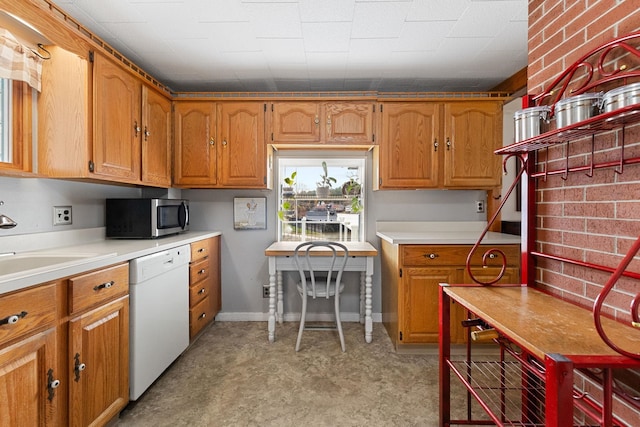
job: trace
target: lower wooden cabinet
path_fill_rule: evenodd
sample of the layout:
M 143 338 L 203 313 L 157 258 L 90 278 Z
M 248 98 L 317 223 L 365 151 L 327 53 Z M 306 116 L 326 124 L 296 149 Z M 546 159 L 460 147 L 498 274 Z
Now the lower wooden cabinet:
M 220 254 L 220 235 L 211 238 L 191 243 L 190 284 L 190 340 L 195 339 L 199 332 L 214 319 L 221 308 Z
M 440 283 L 474 283 L 466 269 L 466 258 L 473 245 L 394 245 L 382 240 L 382 317 L 383 323 L 396 349 L 415 347 L 421 345 L 438 343 L 439 339 L 438 291 Z M 473 276 L 482 281 L 488 281 L 498 276 L 501 268 L 501 258 L 491 259 L 487 267 L 483 268 L 481 262 L 482 255 L 487 249 L 496 247 L 506 254 L 507 266 L 500 283 L 520 283 L 519 264 L 519 245 L 485 245 L 478 249 L 471 262 Z M 460 323 L 467 317 L 466 311 L 456 304 L 451 305 L 451 340 L 455 343 L 463 343 L 466 338 L 466 331 Z
M 68 356 L 69 368 L 68 380 L 70 397 L 70 411 L 69 426 L 104 425 L 119 413 L 129 402 L 129 297 L 125 296 L 117 300 L 90 311 L 74 319 L 69 322 L 69 352 Z
M 1 295 L 0 300 L 0 426 L 104 426 L 128 404 L 129 342 L 128 262 Z

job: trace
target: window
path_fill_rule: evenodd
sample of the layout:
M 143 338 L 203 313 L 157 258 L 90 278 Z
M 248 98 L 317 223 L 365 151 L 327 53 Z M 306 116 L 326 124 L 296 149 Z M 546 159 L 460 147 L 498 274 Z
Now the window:
M 24 82 L 6 79 L 0 79 L 0 169 L 24 172 L 31 172 L 32 134 L 32 110 L 35 100 L 32 94 L 32 89 Z
M 278 159 L 279 186 L 278 193 L 279 241 L 329 240 L 362 241 L 364 236 L 365 194 L 365 155 L 354 157 L 315 157 L 305 154 L 304 156 L 282 157 Z M 328 189 L 319 188 L 323 182 L 330 184 Z M 292 181 L 293 185 L 288 184 Z
M 10 127 L 11 119 L 11 83 L 9 79 L 0 79 L 0 157 L 0 161 L 4 162 L 8 162 L 13 158 L 12 153 L 12 148 L 11 125 Z

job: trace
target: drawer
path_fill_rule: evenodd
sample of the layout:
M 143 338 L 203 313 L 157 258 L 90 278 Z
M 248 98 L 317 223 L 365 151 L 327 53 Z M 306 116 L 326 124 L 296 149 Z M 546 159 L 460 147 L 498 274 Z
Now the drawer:
M 70 314 L 77 313 L 88 308 L 128 293 L 129 270 L 128 263 L 125 263 L 73 277 L 69 279 L 69 308 Z
M 210 240 L 207 239 L 191 243 L 191 260 L 196 261 L 208 257 L 210 254 L 209 241 Z
M 190 286 L 190 298 L 189 296 L 190 307 L 193 307 L 203 299 L 209 295 L 211 291 L 210 287 L 211 285 L 210 281 L 204 280 L 206 281 L 201 281 L 194 284 Z
M 189 268 L 189 272 L 190 284 L 194 284 L 209 277 L 210 269 L 210 261 L 208 258 L 197 262 L 190 264 Z
M 205 326 L 211 321 L 212 321 L 214 316 L 210 297 L 206 297 L 201 301 L 194 307 L 190 309 L 190 338 L 192 338 Z
M 27 334 L 38 329 L 54 326 L 56 318 L 56 284 L 52 283 L 0 297 L 0 319 L 2 323 L 0 326 L 0 345 L 4 343 Z
M 401 245 L 402 266 L 464 266 L 468 255 L 473 246 L 471 245 Z M 519 245 L 481 245 L 474 254 L 471 265 L 482 266 L 482 258 L 485 252 L 490 249 L 497 249 L 501 251 L 505 254 L 507 261 L 507 265 L 519 266 L 520 249 Z M 498 254 L 490 255 L 487 264 L 489 266 L 502 266 L 502 257 Z

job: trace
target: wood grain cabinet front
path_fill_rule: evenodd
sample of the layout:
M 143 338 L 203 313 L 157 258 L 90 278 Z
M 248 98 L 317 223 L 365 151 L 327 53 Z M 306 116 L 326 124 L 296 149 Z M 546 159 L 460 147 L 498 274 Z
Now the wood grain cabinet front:
M 381 102 L 381 108 L 379 152 L 377 156 L 376 189 L 454 188 L 491 189 L 501 184 L 500 158 L 494 154 L 494 150 L 502 146 L 502 112 L 501 101 L 466 101 L 454 102 L 413 101 L 409 102 Z
M 220 237 L 216 236 L 211 238 L 191 243 L 191 261 L 189 269 L 190 285 L 190 337 L 193 341 L 202 329 L 213 320 L 221 308 L 220 263 Z
M 173 183 L 181 187 L 200 188 L 269 188 L 267 158 L 268 147 L 265 142 L 265 125 L 266 103 L 252 101 L 238 102 L 184 101 L 180 100 L 175 102 L 174 113 L 175 141 Z
M 438 292 L 440 283 L 474 283 L 466 269 L 466 259 L 473 245 L 394 245 L 382 240 L 382 313 L 383 323 L 396 348 L 401 349 L 437 343 L 439 338 Z M 489 281 L 499 276 L 502 266 L 502 257 L 498 255 L 489 256 L 485 268 L 482 264 L 482 256 L 488 248 L 496 249 L 503 253 L 507 261 L 504 274 L 499 283 L 520 283 L 520 245 L 481 245 L 471 258 L 470 266 L 474 277 L 482 281 Z M 459 344 L 466 340 L 466 331 L 461 324 L 468 314 L 459 305 L 453 304 L 451 308 L 451 341 Z
M 57 47 L 53 47 L 52 58 L 43 68 L 43 89 L 38 102 L 38 172 L 45 176 L 55 178 L 80 178 L 168 188 L 171 184 L 171 102 L 168 94 L 163 94 L 144 83 L 139 77 L 102 54 L 90 52 L 83 58 Z
M 370 145 L 375 142 L 374 131 L 375 103 L 371 101 L 278 101 L 270 104 L 270 142 L 274 144 L 311 144 L 346 145 Z

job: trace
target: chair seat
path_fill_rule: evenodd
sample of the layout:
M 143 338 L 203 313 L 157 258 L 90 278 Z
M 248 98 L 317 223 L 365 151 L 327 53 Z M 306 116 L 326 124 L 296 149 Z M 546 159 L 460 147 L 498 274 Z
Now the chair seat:
M 326 286 L 316 287 L 316 297 L 325 298 L 327 297 Z M 335 296 L 335 282 L 330 284 L 329 289 L 329 297 Z M 304 288 L 302 282 L 298 282 L 297 287 L 298 292 L 302 297 L 304 294 Z M 313 291 L 309 286 L 307 289 L 307 296 L 313 296 Z M 339 289 L 340 294 L 344 289 L 344 284 L 341 282 Z M 323 281 L 327 279 L 322 279 Z M 324 286 L 324 281 L 323 283 Z

